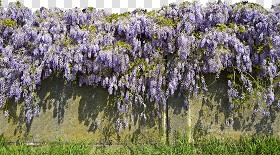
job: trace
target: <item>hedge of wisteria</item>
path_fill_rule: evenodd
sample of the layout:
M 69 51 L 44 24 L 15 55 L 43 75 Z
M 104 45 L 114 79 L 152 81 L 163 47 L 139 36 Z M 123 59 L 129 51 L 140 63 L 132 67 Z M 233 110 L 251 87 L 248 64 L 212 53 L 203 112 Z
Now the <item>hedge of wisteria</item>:
M 8 99 L 13 99 L 17 102 L 23 100 L 26 106 L 26 120 L 30 121 L 32 117 L 39 114 L 40 108 L 34 101 L 38 87 L 43 80 L 56 74 L 62 76 L 69 82 L 76 82 L 81 86 L 85 85 L 92 86 L 101 85 L 108 90 L 109 94 L 117 96 L 118 112 L 122 113 L 136 105 L 140 105 L 144 110 L 141 114 L 144 120 L 148 117 L 145 111 L 147 104 L 152 104 L 156 107 L 152 114 L 161 117 L 160 107 L 165 106 L 168 98 L 172 96 L 176 90 L 179 96 L 183 96 L 185 100 L 182 106 L 189 107 L 188 101 L 202 92 L 207 92 L 207 83 L 204 77 L 209 74 L 215 74 L 217 79 L 222 71 L 228 72 L 228 96 L 231 112 L 243 105 L 250 96 L 254 96 L 257 107 L 253 113 L 269 116 L 268 108 L 274 103 L 280 107 L 280 103 L 274 94 L 274 80 L 279 76 L 280 36 L 279 32 L 280 20 L 280 5 L 273 5 L 271 11 L 267 11 L 257 4 L 244 2 L 231 5 L 222 2 L 214 3 L 209 3 L 204 7 L 196 2 L 192 3 L 186 2 L 179 5 L 173 3 L 158 10 L 149 12 L 139 9 L 121 14 L 112 14 L 90 7 L 83 9 L 76 8 L 63 11 L 57 8 L 46 9 L 42 7 L 34 13 L 28 8 L 18 2 L 9 4 L 7 9 L 0 7 L 0 107 L 4 107 Z M 123 127 L 127 127 L 126 119 L 117 119 L 119 131 Z M 231 121 L 227 121 L 228 126 Z

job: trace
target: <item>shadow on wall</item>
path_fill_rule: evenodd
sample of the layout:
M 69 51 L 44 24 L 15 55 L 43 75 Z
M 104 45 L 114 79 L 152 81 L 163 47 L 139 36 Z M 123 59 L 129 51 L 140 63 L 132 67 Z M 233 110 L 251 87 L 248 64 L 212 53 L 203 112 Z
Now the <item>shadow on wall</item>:
M 245 106 L 243 110 L 233 116 L 233 121 L 228 128 L 224 122 L 228 119 L 230 114 L 227 96 L 227 72 L 222 72 L 219 78 L 215 80 L 215 75 L 209 75 L 205 77 L 207 85 L 209 85 L 207 93 L 200 92 L 198 100 L 194 100 L 190 103 L 191 109 L 190 111 L 185 111 L 182 97 L 178 97 L 177 92 L 172 98 L 168 99 L 168 113 L 166 114 L 168 118 L 168 134 L 165 138 L 164 131 L 164 117 L 159 118 L 154 115 L 156 108 L 151 104 L 147 104 L 147 108 L 145 111 L 147 118 L 145 121 L 139 114 L 145 109 L 139 105 L 132 103 L 133 109 L 128 109 L 128 113 L 122 113 L 118 111 L 117 105 L 113 96 L 108 95 L 107 90 L 99 86 L 95 88 L 86 86 L 80 87 L 76 84 L 72 85 L 68 83 L 64 84 L 64 79 L 55 77 L 52 79 L 49 78 L 44 81 L 38 94 L 38 103 L 41 108 L 40 116 L 32 118 L 31 123 L 26 123 L 25 118 L 24 104 L 16 104 L 12 101 L 9 101 L 6 108 L 9 112 L 9 126 L 5 131 L 12 130 L 13 137 L 22 137 L 27 138 L 31 135 L 37 135 L 36 141 L 54 141 L 54 135 L 62 137 L 66 140 L 93 140 L 99 143 L 107 144 L 125 142 L 129 140 L 133 142 L 152 141 L 158 141 L 173 135 L 174 131 L 186 132 L 188 113 L 190 112 L 191 122 L 191 128 L 193 132 L 193 138 L 199 138 L 209 134 L 220 135 L 235 135 L 229 133 L 252 134 L 280 134 L 280 129 L 279 108 L 276 108 L 277 104 L 273 104 L 270 109 L 270 116 L 266 117 L 259 114 L 254 115 L 252 110 L 256 107 Z M 119 117 L 122 125 L 122 131 L 119 133 L 116 123 Z M 275 98 L 280 97 L 280 91 L 279 87 L 275 87 Z M 205 100 L 200 97 L 203 95 L 207 97 Z M 160 105 L 161 114 L 163 114 L 162 106 Z M 125 122 L 124 117 L 128 123 L 127 128 Z M 254 102 L 254 100 L 249 100 L 249 102 Z
M 272 105 L 270 109 L 270 116 L 266 117 L 259 114 L 254 115 L 253 110 L 257 107 L 248 106 L 244 106 L 244 109 L 233 115 L 233 121 L 230 126 L 226 126 L 226 120 L 229 120 L 230 116 L 229 103 L 227 95 L 228 86 L 227 85 L 227 76 L 228 72 L 224 71 L 220 74 L 219 78 L 215 78 L 217 75 L 205 75 L 205 79 L 208 86 L 208 92 L 200 92 L 197 99 L 191 100 L 190 105 L 190 111 L 187 111 L 184 105 L 184 97 L 178 97 L 178 90 L 173 97 L 168 100 L 168 118 L 169 134 L 172 141 L 175 131 L 187 132 L 188 127 L 187 125 L 188 113 L 190 112 L 191 128 L 192 132 L 192 136 L 194 139 L 198 139 L 208 135 L 217 136 L 234 136 L 231 138 L 236 138 L 243 135 L 248 134 L 256 135 L 263 134 L 275 134 L 275 130 L 279 135 L 279 121 L 279 117 L 277 113 L 279 108 L 276 107 L 277 103 Z M 280 90 L 277 86 L 274 93 L 280 95 Z M 248 101 L 249 105 L 255 100 L 251 99 Z M 237 134 L 231 134 L 229 133 L 239 133 Z
M 145 111 L 147 118 L 145 121 L 139 114 L 145 109 L 138 105 L 133 105 L 134 109 L 128 108 L 129 113 L 122 113 L 118 111 L 114 96 L 108 94 L 107 89 L 105 89 L 100 86 L 95 87 L 91 86 L 84 86 L 80 87 L 76 84 L 64 83 L 64 79 L 55 77 L 44 80 L 38 93 L 37 102 L 41 108 L 40 116 L 36 117 L 34 116 L 28 124 L 25 119 L 24 103 L 18 104 L 9 100 L 7 109 L 9 112 L 9 124 L 11 123 L 17 125 L 14 129 L 14 137 L 21 137 L 26 138 L 35 133 L 29 131 L 38 130 L 34 132 L 39 135 L 44 133 L 40 132 L 49 132 L 47 137 L 52 137 L 53 132 L 57 132 L 59 136 L 64 137 L 65 140 L 93 140 L 99 143 L 108 144 L 115 142 L 125 142 L 129 140 L 133 142 L 150 141 L 159 141 L 164 136 L 162 124 L 163 120 L 152 116 L 152 112 L 154 109 L 151 104 L 147 104 L 147 107 Z M 116 122 L 120 120 L 122 127 L 121 132 L 119 132 L 120 125 L 116 128 Z M 40 139 L 37 141 L 54 140 L 56 139 Z M 34 118 L 44 122 L 38 123 L 38 121 L 34 123 Z M 44 131 L 40 131 L 41 129 L 45 128 Z M 78 137 L 79 133 L 82 137 Z M 51 118 L 47 116 L 52 115 Z M 46 123 L 47 121 L 51 123 Z

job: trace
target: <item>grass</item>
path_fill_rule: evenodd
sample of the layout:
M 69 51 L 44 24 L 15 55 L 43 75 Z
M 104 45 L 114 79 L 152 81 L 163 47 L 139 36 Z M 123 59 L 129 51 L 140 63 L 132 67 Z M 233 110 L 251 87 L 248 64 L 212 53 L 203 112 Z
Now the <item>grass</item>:
M 201 140 L 191 144 L 188 143 L 188 138 L 185 136 L 181 136 L 174 139 L 178 139 L 169 145 L 163 143 L 151 144 L 136 144 L 128 143 L 123 145 L 115 146 L 101 146 L 93 145 L 88 142 L 76 142 L 66 143 L 62 142 L 58 143 L 49 143 L 37 146 L 29 146 L 25 144 L 21 143 L 17 144 L 11 144 L 7 143 L 5 139 L 0 139 L 0 155 L 10 155 L 17 154 L 15 155 L 28 154 L 28 155 L 41 154 L 61 155 L 70 154 L 76 155 L 93 154 L 133 154 L 146 154 L 161 155 L 184 154 L 188 155 L 195 154 L 211 154 L 215 155 L 226 154 L 246 154 L 251 155 L 256 154 L 260 155 L 273 154 L 280 154 L 280 141 L 279 137 L 272 136 L 252 137 L 254 138 L 244 137 L 238 141 L 228 140 L 220 140 L 213 138 Z

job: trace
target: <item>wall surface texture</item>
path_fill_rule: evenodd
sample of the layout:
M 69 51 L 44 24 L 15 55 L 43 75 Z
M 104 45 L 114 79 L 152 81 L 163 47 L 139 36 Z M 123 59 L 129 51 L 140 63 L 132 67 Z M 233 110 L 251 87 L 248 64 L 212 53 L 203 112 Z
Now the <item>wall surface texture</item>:
M 12 141 L 23 140 L 29 142 L 36 142 L 55 141 L 61 139 L 66 141 L 81 140 L 93 141 L 100 144 L 120 144 L 128 141 L 137 142 L 146 142 L 173 141 L 175 131 L 189 134 L 192 139 L 201 138 L 207 136 L 212 136 L 224 138 L 232 138 L 237 139 L 242 135 L 267 134 L 280 135 L 280 114 L 278 109 L 274 104 L 270 110 L 271 114 L 268 118 L 259 114 L 255 115 L 253 113 L 254 107 L 245 104 L 243 109 L 236 113 L 230 126 L 226 126 L 225 122 L 229 115 L 227 93 L 227 81 L 226 76 L 222 73 L 219 79 L 215 80 L 215 76 L 209 76 L 206 81 L 210 86 L 208 87 L 209 91 L 206 93 L 201 92 L 198 96 L 189 103 L 189 110 L 186 110 L 183 105 L 183 98 L 176 95 L 168 99 L 167 110 L 162 110 L 162 118 L 147 116 L 147 120 L 140 119 L 140 110 L 134 109 L 131 113 L 133 117 L 128 117 L 129 126 L 120 132 L 116 130 L 115 125 L 118 118 L 117 107 L 113 100 L 114 96 L 108 95 L 107 90 L 101 87 L 90 87 L 67 84 L 60 78 L 46 79 L 38 92 L 37 102 L 42 108 L 39 117 L 33 117 L 30 123 L 26 123 L 24 119 L 25 113 L 22 109 L 23 104 L 17 104 L 11 101 L 8 104 L 7 110 L 10 116 L 6 119 L 2 111 L 0 115 L 0 134 Z M 277 98 L 279 92 L 278 87 L 275 92 Z M 253 98 L 248 102 L 254 102 Z

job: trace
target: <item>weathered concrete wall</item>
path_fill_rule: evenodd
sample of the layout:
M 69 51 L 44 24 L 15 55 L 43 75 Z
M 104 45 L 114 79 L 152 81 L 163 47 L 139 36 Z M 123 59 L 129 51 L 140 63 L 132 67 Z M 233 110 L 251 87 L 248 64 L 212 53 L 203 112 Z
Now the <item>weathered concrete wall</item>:
M 131 112 L 134 116 L 134 120 L 128 120 L 131 124 L 127 129 L 123 128 L 122 132 L 119 133 L 115 128 L 115 123 L 117 119 L 117 109 L 116 105 L 113 101 L 113 96 L 108 95 L 107 90 L 100 87 L 95 88 L 86 86 L 80 87 L 76 85 L 65 84 L 62 78 L 56 78 L 45 80 L 38 94 L 38 102 L 43 108 L 43 110 L 38 117 L 34 117 L 28 125 L 24 120 L 24 113 L 21 109 L 22 104 L 17 105 L 10 101 L 8 109 L 10 115 L 8 119 L 4 117 L 3 113 L 0 114 L 0 123 L 1 121 L 0 133 L 12 141 L 22 140 L 30 142 L 57 141 L 56 140 L 61 139 L 66 141 L 77 140 L 82 140 L 93 141 L 100 144 L 122 143 L 130 140 L 135 142 L 154 141 L 165 141 L 165 137 L 163 125 L 164 119 L 161 119 L 148 117 L 147 122 L 143 122 L 140 118 L 138 112 Z
M 109 96 L 106 89 L 99 87 L 78 87 L 77 85 L 65 84 L 61 78 L 57 78 L 45 80 L 38 94 L 38 102 L 43 108 L 39 117 L 34 117 L 29 125 L 24 120 L 24 113 L 21 108 L 22 104 L 9 103 L 8 110 L 10 114 L 9 119 L 5 118 L 3 113 L 0 114 L 0 133 L 12 141 L 21 140 L 32 142 L 54 141 L 58 139 L 62 139 L 67 141 L 76 140 L 85 140 L 94 141 L 97 143 L 108 144 L 112 143 L 115 144 L 129 141 L 138 142 L 151 142 L 166 141 L 167 138 L 171 143 L 174 138 L 175 130 L 183 133 L 187 133 L 194 139 L 209 136 L 224 138 L 230 137 L 236 139 L 243 135 L 251 135 L 264 133 L 269 134 L 280 135 L 280 117 L 279 110 L 274 104 L 270 110 L 271 114 L 270 118 L 259 115 L 254 116 L 253 111 L 254 107 L 247 106 L 234 117 L 234 122 L 228 128 L 225 124 L 226 119 L 229 115 L 227 93 L 227 80 L 225 74 L 221 74 L 220 78 L 213 83 L 214 76 L 209 76 L 206 80 L 207 84 L 214 83 L 210 85 L 206 94 L 201 93 L 196 100 L 191 100 L 188 112 L 183 106 L 183 98 L 175 96 L 168 100 L 168 110 L 164 113 L 162 119 L 149 116 L 146 122 L 141 121 L 139 112 L 133 110 L 134 120 L 129 120 L 132 124 L 120 134 L 115 128 L 115 123 L 117 119 L 117 109 L 116 105 L 113 101 L 113 96 Z M 279 88 L 274 91 L 277 99 L 280 95 Z M 207 97 L 206 101 L 202 96 Z M 255 101 L 252 98 L 251 102 Z
M 256 102 L 253 98 L 249 99 L 248 104 L 244 106 L 244 108 L 238 112 L 236 112 L 233 118 L 233 123 L 230 124 L 230 126 L 226 126 L 226 120 L 230 113 L 229 109 L 229 105 L 227 95 L 227 81 L 226 74 L 222 73 L 219 78 L 214 83 L 215 75 L 209 76 L 206 80 L 207 83 L 213 83 L 208 88 L 208 93 L 202 93 L 198 96 L 197 100 L 193 100 L 189 103 L 190 109 L 187 111 L 182 107 L 183 103 L 183 99 L 176 96 L 170 99 L 169 100 L 168 116 L 169 132 L 169 140 L 173 140 L 175 131 L 180 131 L 184 133 L 188 133 L 192 140 L 195 139 L 204 138 L 208 136 L 220 138 L 225 138 L 238 139 L 242 136 L 258 135 L 262 134 L 271 135 L 276 135 L 280 136 L 280 117 L 279 108 L 277 107 L 277 103 L 271 106 L 270 110 L 270 116 L 268 117 L 264 116 L 260 114 L 254 115 L 253 111 L 254 107 L 250 106 L 251 102 Z M 276 86 L 275 93 L 275 98 L 279 98 L 280 92 L 278 87 Z M 275 81 L 275 86 L 277 82 L 279 81 Z M 204 98 L 208 98 L 205 100 Z

